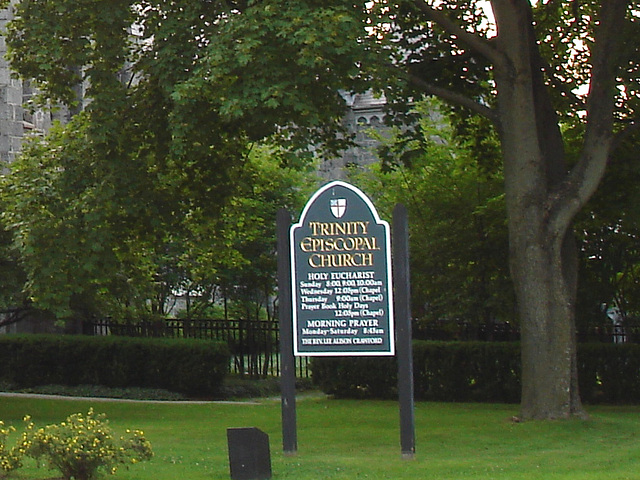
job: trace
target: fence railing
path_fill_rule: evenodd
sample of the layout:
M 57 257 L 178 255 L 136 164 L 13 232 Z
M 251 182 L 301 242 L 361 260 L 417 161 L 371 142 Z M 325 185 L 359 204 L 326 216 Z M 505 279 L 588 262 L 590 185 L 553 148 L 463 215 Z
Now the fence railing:
M 213 339 L 227 342 L 231 351 L 231 362 L 229 368 L 231 373 L 246 375 L 253 377 L 280 376 L 280 350 L 279 327 L 277 321 L 206 319 L 166 319 L 157 321 L 126 322 L 122 323 L 109 320 L 102 320 L 84 323 L 82 333 L 90 335 L 112 335 L 140 337 Z M 310 377 L 309 361 L 308 357 L 296 357 L 296 375 L 301 378 Z
M 414 327 L 413 335 L 415 339 L 453 341 L 520 341 L 520 327 L 507 323 L 491 323 L 477 324 L 465 322 L 434 322 Z M 624 325 L 591 325 L 579 328 L 576 332 L 576 338 L 579 343 L 614 343 L 618 344 L 629 343 L 640 343 L 640 324 L 634 322 Z

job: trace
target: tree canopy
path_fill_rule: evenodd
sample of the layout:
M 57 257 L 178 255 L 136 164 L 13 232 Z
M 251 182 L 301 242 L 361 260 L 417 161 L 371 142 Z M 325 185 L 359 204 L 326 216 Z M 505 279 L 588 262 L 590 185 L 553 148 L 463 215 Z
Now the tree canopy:
M 608 309 L 617 309 L 623 322 L 636 321 L 640 316 L 640 217 L 638 198 L 640 198 L 640 165 L 636 158 L 638 134 L 636 133 L 626 139 L 612 156 L 601 186 L 577 219 L 576 230 L 581 243 L 581 263 L 583 267 L 579 288 L 578 319 L 585 323 L 612 322 L 605 317 Z
M 168 299 L 172 294 L 190 294 L 193 299 L 191 315 L 221 296 L 220 288 L 233 286 L 234 290 L 224 291 L 226 297 L 264 306 L 274 291 L 275 249 L 275 232 L 270 223 L 278 207 L 299 208 L 306 185 L 313 177 L 299 171 L 281 167 L 272 147 L 257 146 L 249 153 L 242 166 L 233 173 L 229 196 L 212 205 L 200 202 L 200 182 L 175 185 L 172 178 L 159 175 L 155 157 L 139 155 L 137 151 L 107 156 L 91 144 L 84 115 L 80 113 L 67 127 L 55 129 L 47 138 L 32 140 L 0 181 L 3 223 L 13 235 L 15 252 L 26 275 L 25 292 L 33 306 L 55 313 L 59 319 L 110 315 L 115 318 L 167 313 Z

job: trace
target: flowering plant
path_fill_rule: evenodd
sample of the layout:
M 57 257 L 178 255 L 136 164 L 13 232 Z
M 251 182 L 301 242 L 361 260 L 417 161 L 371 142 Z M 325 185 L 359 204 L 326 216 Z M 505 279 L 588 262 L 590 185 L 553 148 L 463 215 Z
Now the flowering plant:
M 123 436 L 117 437 L 109 426 L 105 414 L 95 414 L 91 408 L 86 416 L 79 413 L 69 416 L 65 422 L 36 429 L 29 417 L 24 417 L 27 425 L 22 437 L 25 448 L 25 454 L 39 460 L 43 459 L 52 468 L 58 469 L 66 480 L 94 480 L 101 469 L 109 473 L 114 474 L 120 464 L 130 464 L 149 459 L 153 456 L 151 446 L 145 438 L 143 432 L 138 430 L 127 430 L 127 437 Z
M 7 445 L 8 436 L 15 431 L 15 428 L 11 426 L 6 427 L 4 422 L 0 421 L 0 473 L 7 473 L 21 466 L 22 464 L 22 457 L 24 454 L 24 446 L 19 443 L 9 449 Z

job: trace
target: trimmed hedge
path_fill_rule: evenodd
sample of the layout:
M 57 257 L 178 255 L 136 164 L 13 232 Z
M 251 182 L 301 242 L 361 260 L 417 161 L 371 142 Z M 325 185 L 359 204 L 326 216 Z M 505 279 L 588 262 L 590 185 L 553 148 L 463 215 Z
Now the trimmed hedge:
M 516 403 L 520 401 L 520 347 L 518 342 L 451 342 L 413 341 L 415 398 L 421 400 L 440 401 Z M 581 344 L 578 348 L 578 362 L 581 397 L 585 403 L 640 403 L 640 345 L 632 344 L 619 345 L 611 344 Z M 332 358 L 315 358 L 312 363 L 313 381 L 326 393 L 345 398 L 375 398 L 388 399 L 397 397 L 397 364 L 395 358 L 383 357 L 336 357 Z
M 373 398 L 388 399 L 397 397 L 397 364 L 394 357 L 318 357 L 313 359 L 311 363 L 312 381 L 317 386 L 325 393 L 341 398 L 349 398 L 368 399 Z
M 226 344 L 209 340 L 132 338 L 112 336 L 100 337 L 65 335 L 1 335 L 0 340 L 0 380 L 22 388 L 44 385 L 99 385 L 116 388 L 134 387 L 163 389 L 192 395 L 215 396 L 220 391 L 223 379 L 228 370 L 229 352 Z
M 578 363 L 581 398 L 587 403 L 628 404 L 635 404 L 640 403 L 640 344 L 622 344 L 604 343 L 602 344 L 589 344 L 579 345 L 578 354 Z
M 520 352 L 518 343 L 502 342 L 416 342 L 414 346 L 414 385 L 416 398 L 428 400 L 466 402 L 492 402 L 511 403 L 518 402 L 520 397 Z

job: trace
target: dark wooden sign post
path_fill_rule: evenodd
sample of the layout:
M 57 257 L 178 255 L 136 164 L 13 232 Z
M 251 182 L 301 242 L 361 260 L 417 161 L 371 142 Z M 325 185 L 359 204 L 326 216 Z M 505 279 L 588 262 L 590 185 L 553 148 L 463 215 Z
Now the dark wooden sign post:
M 410 287 L 408 217 L 406 209 L 403 205 L 397 204 L 393 212 L 393 243 L 395 306 L 397 333 L 398 389 L 400 413 L 400 435 L 402 456 L 406 459 L 412 459 L 415 454 L 414 386 L 413 375 L 412 332 L 411 328 Z
M 278 268 L 282 369 L 281 378 L 282 390 L 283 445 L 285 454 L 294 454 L 297 449 L 295 402 L 295 356 L 394 356 L 396 351 L 396 316 L 397 322 L 402 454 L 404 458 L 412 458 L 415 451 L 413 427 L 413 390 L 411 340 L 406 212 L 403 208 L 395 208 L 401 225 L 397 226 L 394 217 L 394 255 L 399 281 L 393 284 L 390 233 L 388 223 L 381 219 L 371 201 L 356 187 L 341 181 L 334 181 L 320 188 L 307 203 L 298 222 L 289 228 L 290 216 L 285 210 L 278 213 Z M 399 299 L 394 305 L 394 293 Z
M 284 209 L 280 209 L 277 214 L 277 239 L 278 263 L 279 309 L 281 368 L 281 403 L 282 417 L 283 451 L 285 455 L 295 455 L 297 451 L 297 429 L 295 395 L 295 360 L 293 352 L 292 313 L 291 293 L 290 289 L 291 279 L 290 258 L 289 253 L 290 249 L 288 232 L 291 220 L 290 214 Z

